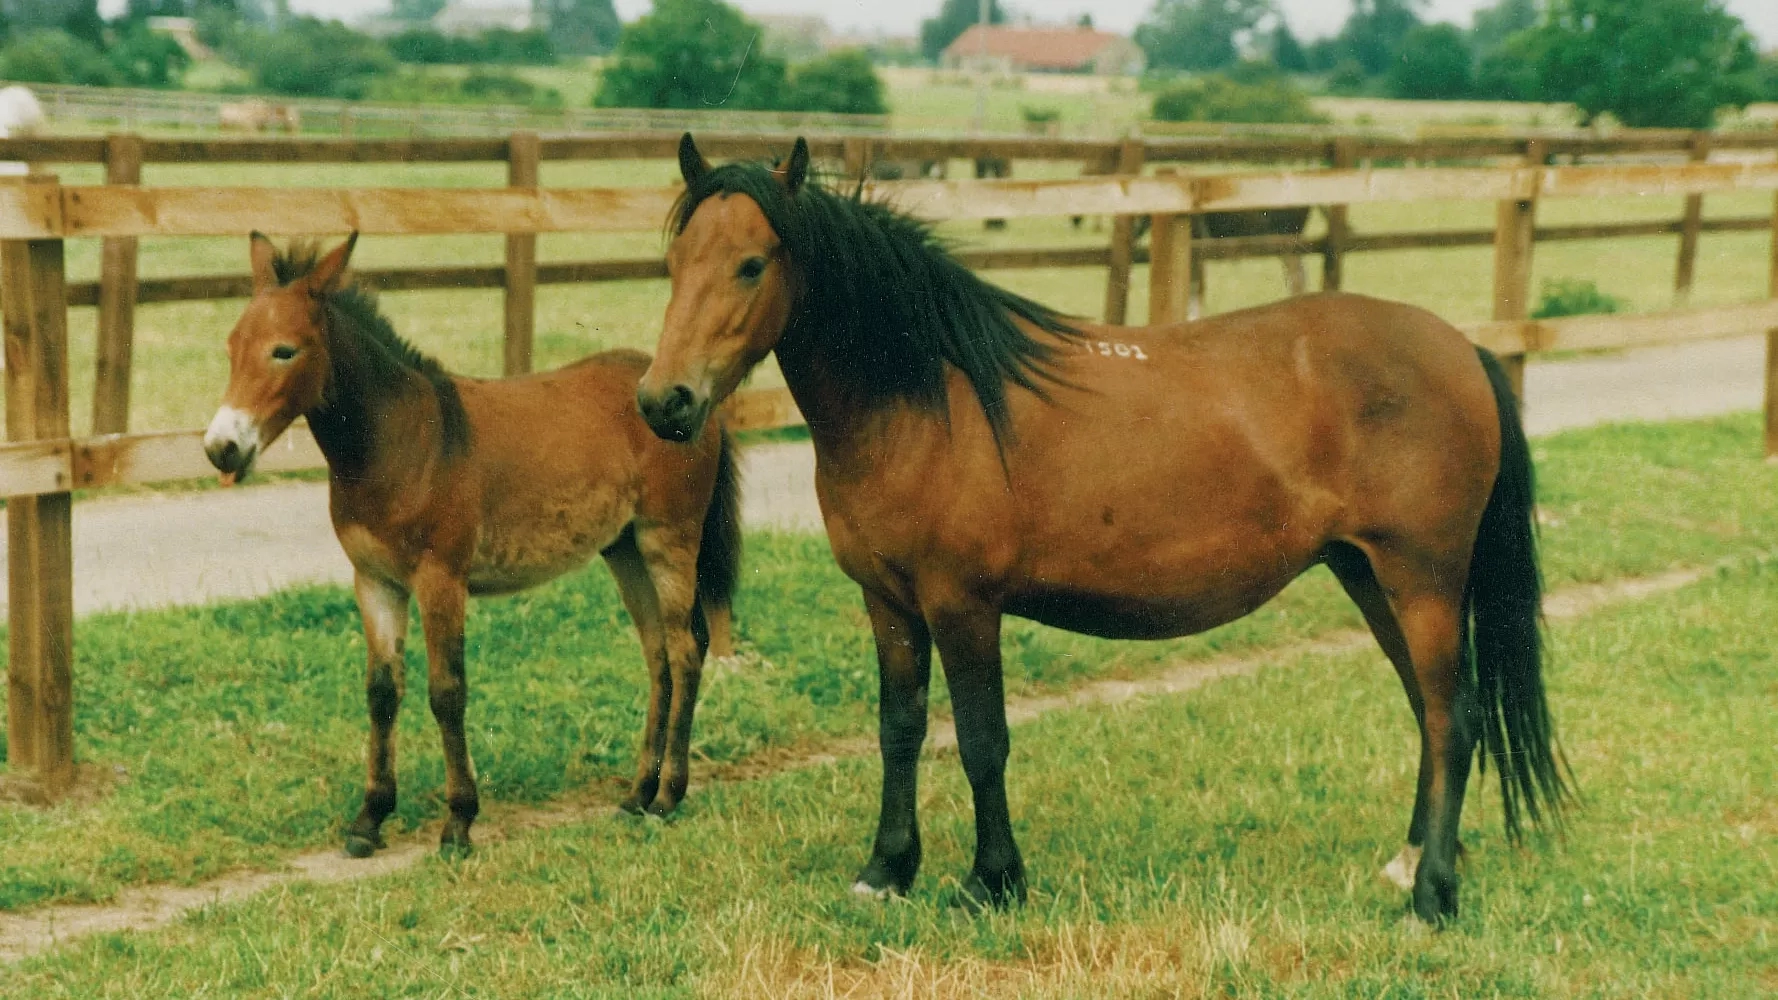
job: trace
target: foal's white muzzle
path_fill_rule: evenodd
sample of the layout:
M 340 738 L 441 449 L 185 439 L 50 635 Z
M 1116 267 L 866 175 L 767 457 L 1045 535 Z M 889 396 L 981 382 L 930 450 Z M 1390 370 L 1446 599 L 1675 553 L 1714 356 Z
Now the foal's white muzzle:
M 205 452 L 212 465 L 225 474 L 239 474 L 249 470 L 260 448 L 259 425 L 247 412 L 229 406 L 223 406 L 217 412 L 205 434 L 204 441 Z

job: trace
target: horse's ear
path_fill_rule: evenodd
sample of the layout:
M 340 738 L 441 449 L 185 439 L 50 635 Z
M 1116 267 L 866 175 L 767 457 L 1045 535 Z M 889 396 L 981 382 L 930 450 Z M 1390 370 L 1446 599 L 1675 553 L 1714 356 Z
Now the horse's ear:
M 250 234 L 250 259 L 253 282 L 253 292 L 257 294 L 269 288 L 277 288 L 279 283 L 275 268 L 276 248 L 272 241 L 262 233 L 256 230 Z
M 682 137 L 679 147 L 678 156 L 682 177 L 688 187 L 692 186 L 712 168 L 696 147 L 692 134 L 688 131 Z
M 311 294 L 324 295 L 339 291 L 346 283 L 346 272 L 359 233 L 353 231 L 345 242 L 323 257 L 305 279 Z
M 789 193 L 794 196 L 807 178 L 810 159 L 810 150 L 805 138 L 799 136 L 796 142 L 789 160 L 782 169 L 784 185 Z

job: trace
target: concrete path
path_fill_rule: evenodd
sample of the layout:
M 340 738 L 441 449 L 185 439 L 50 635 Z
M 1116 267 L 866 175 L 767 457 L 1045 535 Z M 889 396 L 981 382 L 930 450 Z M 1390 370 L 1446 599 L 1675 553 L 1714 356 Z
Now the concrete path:
M 328 523 L 325 484 L 276 483 L 232 489 L 108 498 L 77 505 L 74 523 L 76 612 L 82 615 L 101 610 L 205 603 L 219 599 L 260 596 L 297 583 L 350 582 L 350 571 Z M 1764 338 L 1751 337 L 1534 364 L 1527 370 L 1528 426 L 1534 434 L 1613 421 L 1674 419 L 1756 409 L 1761 405 L 1764 363 Z M 743 468 L 746 524 L 794 530 L 820 531 L 820 517 L 813 490 L 814 453 L 808 444 L 757 445 L 747 451 Z M 4 607 L 4 578 L 0 575 L 0 608 Z

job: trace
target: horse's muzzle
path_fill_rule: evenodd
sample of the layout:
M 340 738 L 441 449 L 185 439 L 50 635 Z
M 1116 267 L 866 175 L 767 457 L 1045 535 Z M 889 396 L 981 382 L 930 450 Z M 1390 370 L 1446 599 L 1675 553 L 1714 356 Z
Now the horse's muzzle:
M 204 449 L 209 462 L 220 472 L 231 475 L 244 474 L 251 466 L 259 449 L 258 427 L 248 415 L 231 407 L 224 407 L 217 413 L 204 437 Z
M 701 430 L 710 409 L 710 397 L 694 392 L 689 386 L 679 384 L 658 393 L 639 388 L 637 400 L 642 417 L 656 435 L 669 441 L 686 442 L 695 439 Z

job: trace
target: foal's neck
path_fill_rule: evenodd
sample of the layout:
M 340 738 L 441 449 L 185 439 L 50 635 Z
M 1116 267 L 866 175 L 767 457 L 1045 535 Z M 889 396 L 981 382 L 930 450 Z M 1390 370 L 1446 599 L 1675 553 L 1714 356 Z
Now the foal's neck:
M 436 452 L 440 424 L 436 414 L 439 403 L 429 382 L 332 305 L 325 305 L 324 322 L 331 364 L 328 384 L 322 403 L 305 416 L 333 475 L 350 479 L 371 478 L 373 463 L 387 464 L 401 456 L 426 457 Z M 417 409 L 431 419 L 400 419 Z M 396 470 L 386 469 L 379 479 Z

